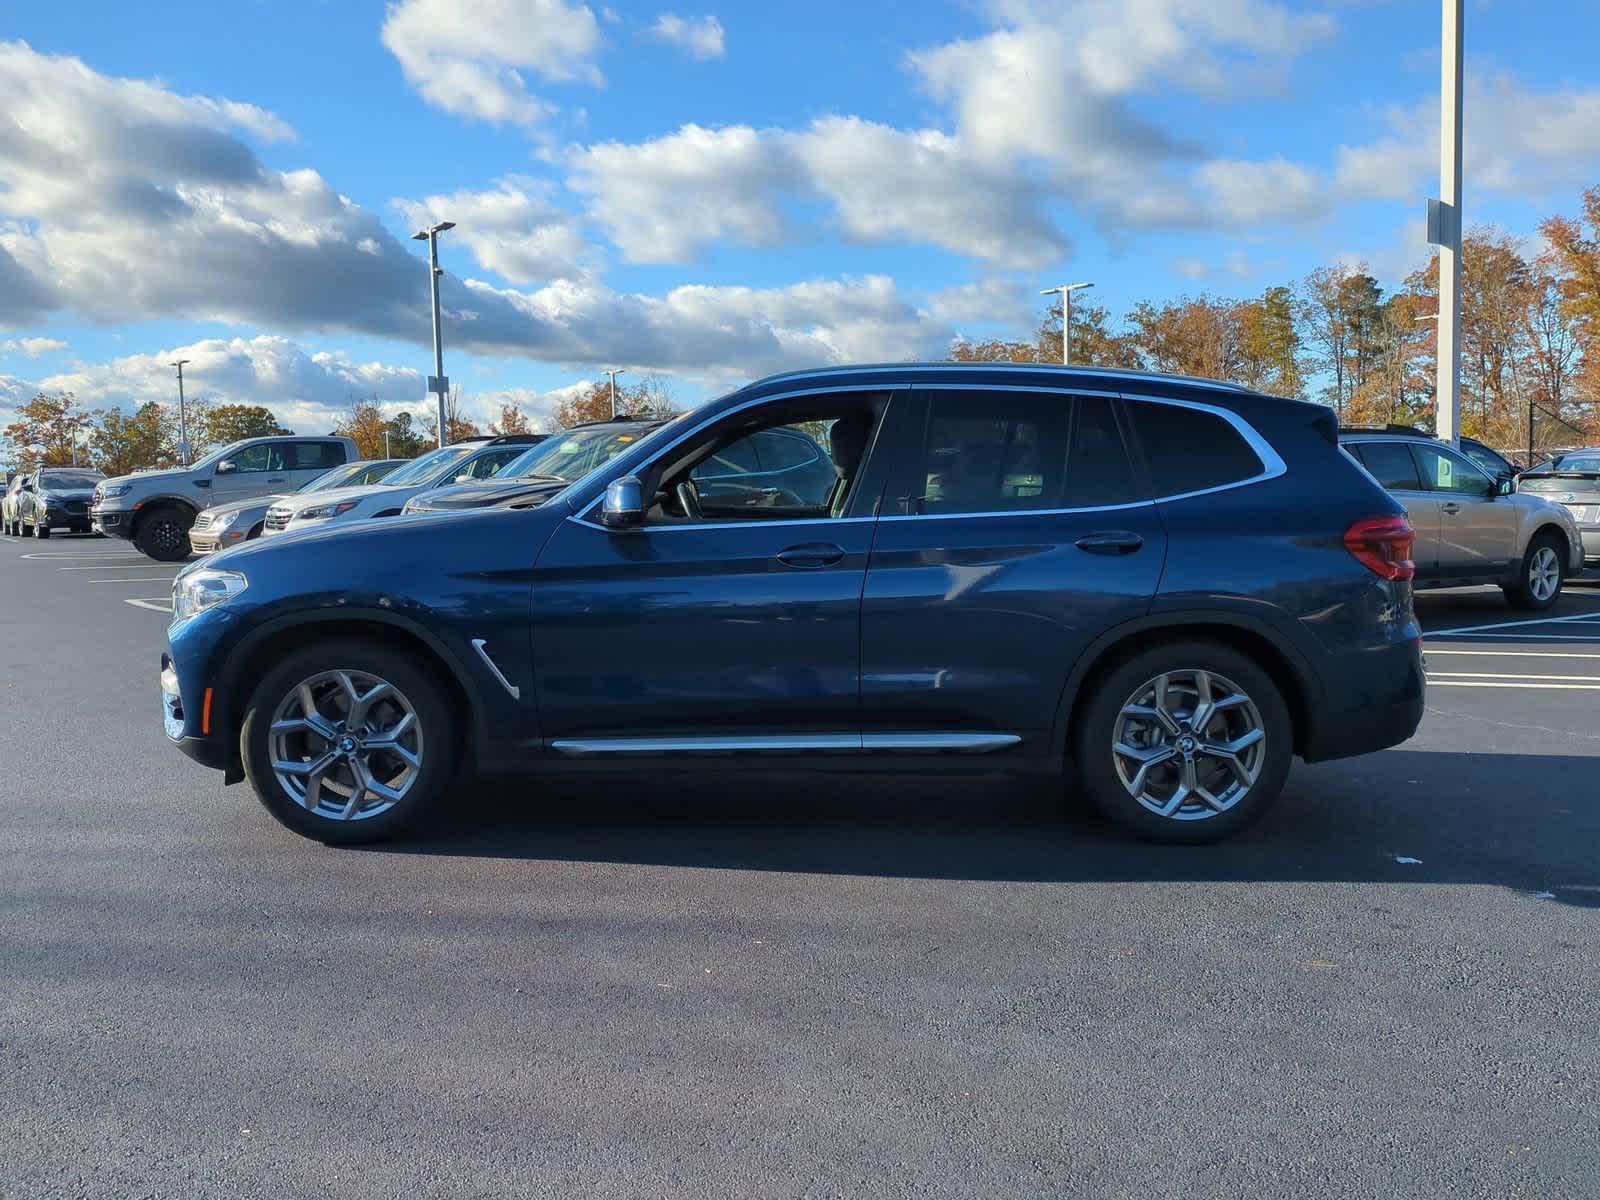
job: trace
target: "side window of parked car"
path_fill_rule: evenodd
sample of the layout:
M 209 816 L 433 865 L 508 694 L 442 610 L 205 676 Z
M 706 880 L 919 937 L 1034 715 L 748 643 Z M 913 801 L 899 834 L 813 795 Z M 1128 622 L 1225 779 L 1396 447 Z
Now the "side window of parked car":
M 1392 491 L 1418 491 L 1423 489 L 1409 446 L 1398 442 L 1361 442 L 1350 444 L 1347 448 L 1366 468 L 1380 486 Z
M 232 456 L 231 461 L 238 473 L 256 473 L 285 470 L 281 445 L 259 444 L 247 448 Z
M 1423 477 L 1429 489 L 1436 492 L 1485 497 L 1490 481 L 1483 472 L 1463 456 L 1442 447 L 1424 444 L 1411 447 L 1420 464 Z
M 1135 431 L 1150 475 L 1153 495 L 1157 498 L 1181 495 L 1236 483 L 1258 476 L 1264 469 L 1262 461 L 1233 425 L 1219 415 L 1189 407 L 1152 400 L 1136 399 L 1129 402 Z
M 1109 398 L 1036 392 L 930 393 L 925 436 L 910 488 L 922 490 L 915 510 L 929 515 L 1113 506 L 1139 499 L 1137 482 Z
M 342 444 L 333 442 L 295 442 L 288 445 L 289 470 L 325 470 L 342 465 L 345 461 L 345 452 Z

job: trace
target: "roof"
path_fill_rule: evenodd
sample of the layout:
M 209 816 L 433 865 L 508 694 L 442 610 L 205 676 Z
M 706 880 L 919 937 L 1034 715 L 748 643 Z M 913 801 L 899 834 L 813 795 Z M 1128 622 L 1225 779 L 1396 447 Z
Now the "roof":
M 855 374 L 913 373 L 981 377 L 992 375 L 1025 373 L 1037 375 L 1048 374 L 1070 379 L 1166 382 L 1250 395 L 1251 389 L 1229 381 L 1187 375 L 1095 366 L 1069 366 L 1044 362 L 1032 363 L 976 363 L 949 361 L 857 364 L 783 373 L 752 381 L 751 387 L 811 377 L 832 377 Z

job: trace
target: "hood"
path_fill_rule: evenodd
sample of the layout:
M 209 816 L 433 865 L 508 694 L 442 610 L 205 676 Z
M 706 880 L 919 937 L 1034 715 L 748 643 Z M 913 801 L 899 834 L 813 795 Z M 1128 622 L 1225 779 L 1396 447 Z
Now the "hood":
M 225 515 L 252 509 L 263 512 L 273 504 L 289 499 L 291 494 L 280 494 L 264 497 L 258 497 L 214 505 L 207 508 L 205 512 L 214 518 Z
M 569 487 L 572 481 L 556 476 L 531 476 L 505 480 L 491 480 L 436 489 L 425 498 L 431 509 L 473 508 L 504 504 L 510 501 L 552 496 Z
M 52 497 L 75 500 L 81 499 L 86 500 L 91 498 L 94 492 L 94 487 L 80 487 L 66 488 L 50 485 L 47 480 L 37 491 Z
M 114 484 L 136 483 L 153 479 L 182 478 L 191 474 L 191 469 L 180 467 L 143 470 L 120 476 L 103 479 L 96 485 L 102 487 Z
M 404 487 L 394 487 L 379 483 L 318 491 L 301 496 L 297 493 L 276 497 L 272 503 L 295 507 L 308 507 L 354 500 L 358 501 L 367 497 L 390 492 L 403 493 L 409 490 Z

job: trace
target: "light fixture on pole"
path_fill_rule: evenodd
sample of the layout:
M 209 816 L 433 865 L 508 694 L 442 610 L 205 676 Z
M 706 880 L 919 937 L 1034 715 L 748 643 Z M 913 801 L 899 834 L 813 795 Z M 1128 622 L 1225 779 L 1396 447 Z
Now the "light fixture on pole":
M 449 384 L 443 370 L 439 286 L 440 269 L 438 265 L 437 235 L 454 227 L 454 222 L 440 221 L 413 234 L 413 240 L 428 241 L 429 256 L 435 374 L 428 379 L 428 390 L 437 393 L 438 427 L 438 445 L 443 448 L 447 443 L 446 400 Z
M 187 436 L 185 399 L 183 381 L 183 367 L 192 360 L 181 359 L 168 364 L 176 367 L 179 397 L 179 410 L 180 430 L 179 451 L 180 465 L 187 466 L 189 455 L 189 444 Z
M 626 368 L 612 368 L 605 371 L 610 377 L 610 402 L 611 416 L 614 420 L 618 415 L 617 401 L 616 376 L 621 373 L 625 373 Z
M 1063 302 L 1063 340 L 1062 359 L 1063 365 L 1070 365 L 1071 359 L 1071 295 L 1073 291 L 1094 287 L 1093 282 L 1080 282 L 1040 290 L 1040 295 L 1061 294 Z

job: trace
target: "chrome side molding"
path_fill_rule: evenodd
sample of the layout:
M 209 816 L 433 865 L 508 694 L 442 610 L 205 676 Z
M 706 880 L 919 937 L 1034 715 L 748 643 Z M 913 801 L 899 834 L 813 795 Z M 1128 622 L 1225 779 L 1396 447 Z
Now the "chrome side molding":
M 1020 736 L 1014 734 L 962 732 L 908 732 L 904 733 L 824 733 L 785 735 L 751 735 L 664 737 L 618 737 L 558 739 L 549 742 L 550 748 L 565 756 L 708 754 L 750 753 L 791 753 L 810 751 L 843 753 L 906 752 L 936 753 L 941 752 L 988 753 L 1020 743 Z

